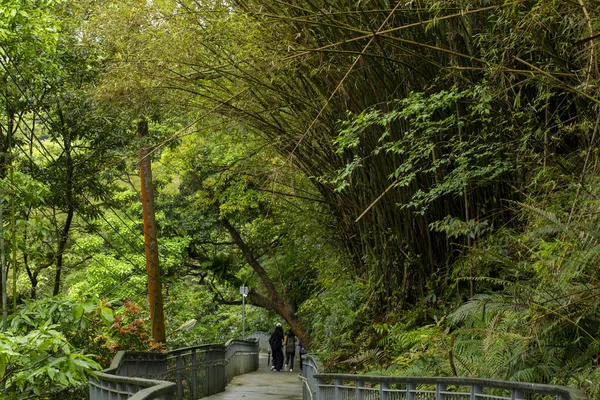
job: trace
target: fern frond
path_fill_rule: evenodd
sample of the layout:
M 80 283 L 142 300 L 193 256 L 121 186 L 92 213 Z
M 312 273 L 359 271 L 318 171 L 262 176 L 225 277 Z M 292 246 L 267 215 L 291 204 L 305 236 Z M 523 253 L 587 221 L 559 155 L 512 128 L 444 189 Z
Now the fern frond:
M 556 374 L 558 370 L 554 367 L 543 363 L 536 365 L 518 369 L 511 374 L 504 378 L 513 381 L 528 382 L 547 383 L 551 381 Z
M 510 313 L 514 312 L 515 308 L 514 296 L 497 294 L 493 295 L 483 294 L 476 294 L 476 295 L 449 315 L 448 320 L 451 326 L 456 326 L 468 320 L 474 322 L 479 321 L 484 323 L 498 313 Z
M 561 230 L 564 234 L 573 239 L 575 239 L 578 237 L 577 233 L 573 231 L 572 226 L 563 222 L 554 214 L 538 207 L 527 204 L 521 202 L 513 201 L 509 202 L 514 203 L 526 209 L 531 211 L 541 217 L 545 219 L 552 224 Z
M 474 254 L 478 255 L 485 261 L 493 262 L 510 268 L 517 269 L 520 267 L 515 261 L 508 257 L 498 253 L 498 252 L 491 251 L 484 249 L 475 249 Z
M 363 364 L 371 362 L 375 362 L 377 365 L 381 365 L 381 361 L 383 360 L 384 356 L 383 351 L 376 349 L 367 349 L 362 352 L 350 357 L 346 360 L 339 363 L 344 364 Z
M 514 283 L 504 279 L 484 276 L 475 276 L 473 277 L 459 277 L 455 279 L 458 281 L 469 281 L 472 279 L 477 282 L 482 282 L 489 283 L 506 287 L 514 285 L 512 284 Z

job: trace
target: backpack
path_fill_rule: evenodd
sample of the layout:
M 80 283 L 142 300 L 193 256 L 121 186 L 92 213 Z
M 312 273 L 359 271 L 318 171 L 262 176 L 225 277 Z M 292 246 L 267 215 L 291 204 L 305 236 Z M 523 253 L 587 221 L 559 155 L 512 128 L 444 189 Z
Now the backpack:
M 294 353 L 295 351 L 295 337 L 293 336 L 287 336 L 286 339 L 286 352 L 290 353 Z

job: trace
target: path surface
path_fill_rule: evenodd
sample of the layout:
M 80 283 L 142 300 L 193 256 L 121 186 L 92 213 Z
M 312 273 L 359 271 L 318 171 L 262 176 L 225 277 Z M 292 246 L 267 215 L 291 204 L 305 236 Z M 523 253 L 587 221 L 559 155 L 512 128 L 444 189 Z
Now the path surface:
M 237 376 L 227 385 L 225 392 L 220 393 L 212 396 L 205 397 L 206 400 L 302 400 L 302 383 L 298 380 L 299 368 L 298 361 L 296 356 L 294 372 L 278 372 L 270 371 L 267 366 L 267 355 L 260 354 L 260 369 L 254 372 Z

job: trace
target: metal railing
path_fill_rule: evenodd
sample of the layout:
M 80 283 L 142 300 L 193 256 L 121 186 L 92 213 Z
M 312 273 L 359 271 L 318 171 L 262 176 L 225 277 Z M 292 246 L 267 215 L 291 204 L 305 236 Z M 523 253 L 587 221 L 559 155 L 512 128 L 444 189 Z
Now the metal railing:
M 225 368 L 226 385 L 236 376 L 255 371 L 258 369 L 258 354 L 260 351 L 259 343 L 255 343 L 253 348 L 250 352 L 247 345 L 246 346 L 247 341 L 239 340 L 231 340 L 226 344 L 225 361 L 226 359 Z
M 556 386 L 519 382 L 473 378 L 449 377 L 391 377 L 339 374 L 325 374 L 318 358 L 310 354 L 303 357 L 302 379 L 305 383 L 303 387 L 303 400 L 551 400 L 588 400 L 586 394 L 580 390 L 561 386 Z
M 268 353 L 272 350 L 270 348 L 269 339 L 270 335 L 266 333 L 262 332 L 255 332 L 247 336 L 248 340 L 254 339 L 258 340 L 260 349 L 260 351 L 264 353 Z
M 225 345 L 203 345 L 183 348 L 163 353 L 137 352 L 118 352 L 107 370 L 96 374 L 98 378 L 90 378 L 89 384 L 90 392 L 90 400 L 195 400 L 224 391 L 226 386 L 234 376 L 258 370 L 259 341 L 254 339 L 245 341 L 231 340 Z
M 315 375 L 325 372 L 324 371 L 323 365 L 318 357 L 310 354 L 304 354 L 301 359 L 301 377 L 304 382 L 303 387 L 303 400 L 311 400 L 316 399 L 317 391 L 319 386 L 319 382 Z

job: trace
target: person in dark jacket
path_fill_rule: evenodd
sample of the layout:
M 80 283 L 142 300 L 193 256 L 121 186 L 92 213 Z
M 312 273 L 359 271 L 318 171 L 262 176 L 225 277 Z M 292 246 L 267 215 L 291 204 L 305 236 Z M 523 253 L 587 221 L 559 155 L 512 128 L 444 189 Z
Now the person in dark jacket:
M 287 334 L 284 340 L 285 354 L 286 354 L 285 359 L 285 369 L 287 370 L 289 365 L 289 372 L 293 372 L 294 359 L 295 355 L 296 343 L 296 338 L 294 332 L 290 329 Z
M 276 326 L 269 339 L 269 342 L 272 352 L 273 361 L 271 369 L 272 370 L 282 371 L 283 366 L 284 357 L 283 352 L 283 348 L 284 334 L 283 329 L 281 323 L 277 323 Z

